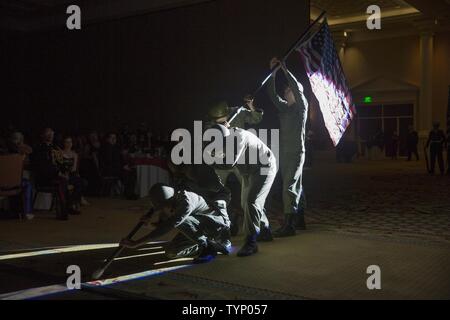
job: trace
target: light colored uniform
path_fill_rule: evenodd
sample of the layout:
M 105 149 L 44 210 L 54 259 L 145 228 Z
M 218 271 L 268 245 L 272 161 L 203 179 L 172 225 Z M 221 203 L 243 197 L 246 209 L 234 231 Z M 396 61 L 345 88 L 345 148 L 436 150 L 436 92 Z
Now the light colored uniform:
M 231 134 L 226 139 L 233 139 L 237 142 L 233 159 L 230 164 L 214 165 L 217 170 L 231 171 L 235 173 L 241 183 L 241 205 L 244 212 L 244 228 L 246 235 L 257 235 L 260 231 L 261 227 L 269 227 L 269 222 L 265 213 L 265 202 L 270 190 L 276 175 L 277 169 L 275 156 L 269 148 L 254 134 L 243 129 L 237 128 L 230 129 Z M 257 155 L 256 163 L 250 164 L 249 159 L 249 155 Z
M 253 111 L 245 107 L 234 117 L 234 119 L 229 123 L 231 127 L 246 129 L 246 125 L 254 125 L 259 124 L 262 120 L 263 114 L 263 110 L 257 108 Z M 231 174 L 234 174 L 239 178 L 234 170 L 221 170 L 217 169 L 216 172 L 224 186 L 226 185 L 228 179 Z M 230 118 L 232 118 L 235 113 L 239 111 L 239 107 L 230 108 Z M 209 123 L 208 126 L 211 127 L 216 123 Z M 239 181 L 241 184 L 243 182 Z
M 228 231 L 230 226 L 227 214 L 225 201 L 216 201 L 214 209 L 207 204 L 204 198 L 195 193 L 186 191 L 178 191 L 175 195 L 175 213 L 171 218 L 161 224 L 157 228 L 152 234 L 155 238 L 168 232 L 175 227 L 179 232 L 169 244 L 165 246 L 166 256 L 171 259 L 186 257 L 195 257 L 199 255 L 202 248 L 207 245 L 207 239 L 218 241 L 222 241 L 222 231 Z
M 277 95 L 275 87 L 275 79 L 274 75 L 268 83 L 268 91 L 271 99 L 278 111 L 280 123 L 280 167 L 283 185 L 283 206 L 284 214 L 294 214 L 298 213 L 300 199 L 302 198 L 302 202 L 301 206 L 305 204 L 302 186 L 302 173 L 305 160 L 305 130 L 308 111 L 308 103 L 303 93 L 303 87 L 289 71 L 288 74 L 288 83 L 296 99 L 296 103 L 290 106 L 284 99 Z

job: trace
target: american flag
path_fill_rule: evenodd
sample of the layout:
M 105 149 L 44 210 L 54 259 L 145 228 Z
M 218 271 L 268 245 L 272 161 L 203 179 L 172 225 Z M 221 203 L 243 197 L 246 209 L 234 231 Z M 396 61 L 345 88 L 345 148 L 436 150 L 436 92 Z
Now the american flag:
M 326 18 L 318 31 L 305 42 L 302 43 L 295 49 L 300 53 L 313 91 L 319 103 L 326 127 L 335 146 L 337 145 L 344 134 L 355 114 L 355 108 L 352 99 L 345 77 L 331 34 Z

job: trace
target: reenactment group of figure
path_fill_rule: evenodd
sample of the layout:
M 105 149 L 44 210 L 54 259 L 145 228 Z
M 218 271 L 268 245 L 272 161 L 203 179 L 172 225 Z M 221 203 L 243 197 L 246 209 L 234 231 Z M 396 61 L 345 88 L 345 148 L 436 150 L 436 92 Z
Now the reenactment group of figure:
M 257 242 L 272 241 L 274 237 L 283 237 L 294 236 L 297 230 L 306 228 L 303 214 L 304 196 L 302 185 L 302 174 L 305 157 L 305 129 L 308 112 L 308 103 L 303 92 L 303 87 L 286 67 L 284 63 L 273 57 L 270 63 L 271 69 L 275 69 L 267 86 L 269 95 L 278 112 L 280 123 L 279 149 L 280 153 L 279 160 L 282 181 L 284 224 L 272 234 L 265 210 L 265 203 L 278 170 L 275 155 L 267 145 L 254 134 L 244 129 L 246 124 L 257 124 L 262 120 L 263 110 L 255 108 L 252 96 L 245 96 L 246 107 L 230 120 L 230 115 L 236 112 L 225 103 L 220 103 L 210 109 L 209 114 L 211 122 L 208 127 L 220 130 L 225 146 L 227 140 L 232 139 L 239 141 L 232 151 L 234 155 L 232 163 L 209 165 L 168 164 L 174 178 L 173 186 L 157 184 L 150 189 L 150 199 L 154 207 L 154 218 L 142 218 L 148 223 L 157 217 L 157 222 L 152 223 L 156 228 L 146 236 L 137 240 L 123 239 L 120 244 L 126 247 L 134 248 L 161 237 L 175 229 L 178 233 L 165 247 L 166 255 L 170 258 L 192 257 L 198 262 L 208 261 L 219 253 L 227 255 L 231 249 L 231 227 L 237 223 L 236 215 L 232 215 L 228 207 L 231 199 L 231 192 L 226 186 L 228 177 L 234 173 L 241 185 L 241 204 L 244 215 L 243 228 L 245 235 L 245 242 L 236 255 L 240 257 L 250 256 L 258 251 Z M 275 80 L 278 69 L 282 69 L 288 83 L 281 98 L 276 91 Z M 247 163 L 243 158 L 250 153 L 257 154 L 267 161 L 259 161 L 255 164 Z

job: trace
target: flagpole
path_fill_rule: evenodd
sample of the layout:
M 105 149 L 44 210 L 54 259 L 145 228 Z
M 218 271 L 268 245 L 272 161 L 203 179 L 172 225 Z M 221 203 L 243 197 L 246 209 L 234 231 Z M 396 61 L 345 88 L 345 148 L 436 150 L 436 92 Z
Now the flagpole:
M 281 60 L 283 63 L 288 57 L 304 39 L 305 37 L 314 25 L 318 22 L 325 16 L 326 12 L 327 11 L 322 11 L 322 12 L 308 27 L 288 50 Z M 275 68 L 271 70 L 269 74 L 255 91 L 253 95 L 254 97 L 258 93 L 273 74 L 273 73 L 277 71 L 281 66 L 277 65 Z
M 307 29 L 300 37 L 291 47 L 284 56 L 282 60 L 280 61 L 285 61 L 288 57 L 297 47 L 304 39 L 312 27 L 324 17 L 326 13 L 326 11 L 322 11 L 322 12 Z

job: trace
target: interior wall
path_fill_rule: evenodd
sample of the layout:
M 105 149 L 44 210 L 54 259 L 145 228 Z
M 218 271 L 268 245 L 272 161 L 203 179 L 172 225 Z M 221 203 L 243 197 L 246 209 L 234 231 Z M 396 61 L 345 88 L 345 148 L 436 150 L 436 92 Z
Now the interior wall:
M 385 76 L 412 84 L 420 87 L 420 39 L 419 35 L 408 36 L 358 42 L 352 43 L 345 49 L 345 53 L 341 55 L 343 67 L 350 86 L 352 87 L 379 76 Z M 433 88 L 432 94 L 433 98 L 432 113 L 433 119 L 437 120 L 444 124 L 447 116 L 448 87 L 450 84 L 450 68 L 449 64 L 450 50 L 450 32 L 435 33 L 434 40 L 433 71 Z M 363 101 L 355 101 L 355 103 L 360 103 Z
M 125 123 L 135 125 L 145 121 L 157 130 L 166 130 L 178 127 L 189 126 L 193 119 L 203 118 L 207 108 L 213 102 L 224 99 L 233 104 L 240 103 L 243 95 L 256 89 L 267 73 L 269 59 L 274 55 L 280 55 L 290 46 L 309 23 L 309 1 L 287 0 L 260 1 L 256 0 L 219 0 L 208 3 L 98 24 L 83 26 L 81 30 L 71 31 L 67 30 L 43 33 L 1 37 L 1 60 L 3 91 L 1 124 L 12 123 L 21 128 L 33 129 L 48 126 L 67 131 L 92 129 L 111 130 Z
M 439 33 L 435 34 L 434 56 L 433 77 L 433 119 L 440 121 L 442 127 L 445 127 L 446 123 L 449 94 L 450 80 L 450 32 L 445 33 Z
M 420 67 L 419 40 L 418 36 L 409 36 L 400 38 L 382 39 L 353 43 L 348 46 L 345 50 L 344 58 L 342 62 L 350 86 L 354 86 L 381 75 L 388 76 L 414 84 L 420 85 Z

